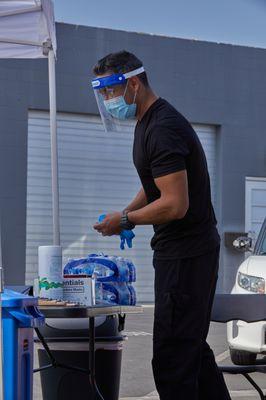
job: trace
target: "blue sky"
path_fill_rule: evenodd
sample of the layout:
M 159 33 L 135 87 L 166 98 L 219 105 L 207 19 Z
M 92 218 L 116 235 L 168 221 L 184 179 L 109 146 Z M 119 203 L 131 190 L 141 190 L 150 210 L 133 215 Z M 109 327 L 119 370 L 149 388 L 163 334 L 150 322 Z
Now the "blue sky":
M 113 0 L 77 0 L 73 1 L 67 0 L 54 0 L 56 21 L 82 25 L 104 27 L 123 30 L 150 33 L 178 37 L 244 45 L 266 48 L 266 0 L 148 0 L 121 1 Z

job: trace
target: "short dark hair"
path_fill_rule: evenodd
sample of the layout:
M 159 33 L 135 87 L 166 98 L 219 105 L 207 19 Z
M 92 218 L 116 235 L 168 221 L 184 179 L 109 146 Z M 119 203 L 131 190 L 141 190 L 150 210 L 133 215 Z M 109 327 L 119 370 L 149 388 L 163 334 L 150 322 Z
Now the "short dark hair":
M 134 54 L 124 50 L 122 51 L 108 54 L 104 58 L 100 59 L 93 69 L 93 73 L 96 75 L 102 75 L 110 71 L 114 73 L 125 73 L 136 69 L 144 65 L 141 60 L 137 58 Z M 144 86 L 148 87 L 149 85 L 147 76 L 146 72 L 144 72 L 136 76 L 140 79 Z

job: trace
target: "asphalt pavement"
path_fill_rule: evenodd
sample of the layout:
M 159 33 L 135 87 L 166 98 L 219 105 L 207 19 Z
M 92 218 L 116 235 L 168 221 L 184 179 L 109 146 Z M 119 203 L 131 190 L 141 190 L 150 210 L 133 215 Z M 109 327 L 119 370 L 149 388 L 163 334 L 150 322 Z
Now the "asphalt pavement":
M 121 380 L 120 400 L 158 400 L 159 398 L 156 392 L 153 380 L 150 360 L 152 356 L 152 344 L 153 306 L 146 305 L 142 315 L 127 315 L 125 330 L 128 336 L 128 340 L 124 343 Z M 208 342 L 212 348 L 216 357 L 216 361 L 221 364 L 227 365 L 231 364 L 229 353 L 226 340 L 226 327 L 224 324 L 212 323 L 209 331 Z M 233 376 L 226 375 L 225 377 L 232 399 L 251 400 L 259 399 L 258 394 L 243 377 L 239 375 Z M 251 375 L 266 392 L 266 375 L 256 373 Z M 178 396 L 174 396 L 172 400 L 178 400 Z
M 143 314 L 131 315 L 127 315 L 124 334 L 128 337 L 123 346 L 122 367 L 120 391 L 120 400 L 159 400 L 155 387 L 153 379 L 151 366 L 152 348 L 152 337 L 153 315 L 154 309 L 153 305 L 144 305 L 144 310 Z M 223 364 L 231 364 L 226 341 L 226 326 L 222 324 L 212 323 L 209 331 L 208 341 L 214 351 L 218 363 Z M 226 375 L 225 379 L 231 395 L 231 399 L 252 400 L 260 399 L 258 394 L 242 376 L 230 376 Z M 39 374 L 35 374 L 34 381 L 34 400 L 42 400 L 40 381 Z M 266 393 L 266 378 L 264 374 L 251 374 Z M 174 396 L 172 400 L 178 400 L 178 396 Z M 35 365 L 37 365 L 37 357 L 35 357 Z

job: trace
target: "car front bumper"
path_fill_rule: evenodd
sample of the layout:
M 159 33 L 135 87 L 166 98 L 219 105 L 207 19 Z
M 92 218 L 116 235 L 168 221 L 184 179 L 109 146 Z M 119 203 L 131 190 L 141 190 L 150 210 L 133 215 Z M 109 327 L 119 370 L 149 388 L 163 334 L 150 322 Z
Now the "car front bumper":
M 262 321 L 253 323 L 248 323 L 238 320 L 240 321 L 230 321 L 227 325 L 227 337 L 228 343 L 230 348 L 238 350 L 242 350 L 257 353 L 266 353 L 266 321 Z M 232 291 L 232 294 L 247 294 L 247 291 L 241 288 L 236 284 Z

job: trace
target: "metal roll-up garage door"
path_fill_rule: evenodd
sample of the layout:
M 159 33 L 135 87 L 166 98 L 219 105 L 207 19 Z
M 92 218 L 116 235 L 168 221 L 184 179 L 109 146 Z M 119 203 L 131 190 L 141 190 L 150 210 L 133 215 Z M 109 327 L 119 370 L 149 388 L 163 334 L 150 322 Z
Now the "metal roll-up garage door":
M 136 234 L 133 245 L 133 249 L 120 251 L 118 237 L 103 237 L 95 232 L 92 227 L 99 215 L 106 212 L 120 210 L 128 204 L 140 188 L 140 182 L 132 162 L 133 125 L 125 125 L 125 132 L 109 135 L 104 132 L 99 118 L 94 116 L 58 113 L 59 178 L 60 194 L 60 208 L 61 242 L 64 250 L 63 254 L 65 262 L 69 258 L 80 257 L 92 252 L 102 251 L 108 254 L 123 255 L 132 259 L 137 267 L 137 280 L 136 287 L 139 301 L 153 301 L 153 281 L 152 254 L 149 244 L 152 233 L 151 227 L 139 227 L 135 230 Z M 52 244 L 52 213 L 49 116 L 48 112 L 29 111 L 28 143 L 27 221 L 26 254 L 26 282 L 30 284 L 37 275 L 37 249 L 39 245 L 47 245 Z M 194 125 L 203 144 L 209 165 L 213 197 L 215 203 L 216 185 L 216 142 L 215 127 L 202 125 Z
M 254 237 L 257 238 L 261 227 L 266 216 L 266 178 L 260 177 L 246 177 L 245 188 L 245 232 L 249 232 L 253 233 Z

